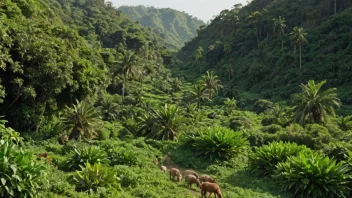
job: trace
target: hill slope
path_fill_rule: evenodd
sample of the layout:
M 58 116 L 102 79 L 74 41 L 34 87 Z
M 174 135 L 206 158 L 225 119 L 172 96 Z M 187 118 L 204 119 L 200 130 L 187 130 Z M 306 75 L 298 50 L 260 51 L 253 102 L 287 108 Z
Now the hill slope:
M 213 69 L 225 81 L 227 86 L 237 86 L 238 89 L 260 94 L 267 98 L 288 99 L 292 93 L 297 92 L 299 88 L 297 84 L 306 82 L 310 79 L 319 80 L 327 79 L 327 84 L 338 88 L 342 100 L 346 103 L 351 103 L 351 89 L 352 76 L 350 59 L 352 59 L 352 26 L 352 10 L 350 1 L 337 1 L 336 10 L 336 15 L 334 15 L 335 6 L 333 1 L 291 1 L 287 0 L 271 1 L 254 0 L 245 7 L 238 6 L 230 10 L 224 10 L 205 28 L 199 31 L 198 36 L 184 46 L 179 52 L 177 57 L 188 64 L 184 69 L 186 74 L 192 74 L 199 77 L 199 67 L 203 73 L 206 70 Z M 299 44 L 295 46 L 290 34 L 295 26 L 302 27 L 307 34 L 306 38 L 308 42 L 302 45 L 302 67 L 299 66 Z M 285 19 L 284 34 L 274 30 L 274 18 L 278 20 L 280 16 Z M 198 61 L 194 61 L 196 50 L 199 46 L 205 49 Z
M 196 30 L 201 26 L 206 24 L 202 21 L 189 15 L 186 13 L 171 9 L 167 8 L 159 8 L 140 6 L 122 6 L 117 9 L 126 14 L 136 21 L 139 21 L 143 26 L 152 28 L 154 32 L 155 32 L 165 39 L 165 41 L 175 48 L 180 48 L 183 44 L 191 39 L 196 36 Z

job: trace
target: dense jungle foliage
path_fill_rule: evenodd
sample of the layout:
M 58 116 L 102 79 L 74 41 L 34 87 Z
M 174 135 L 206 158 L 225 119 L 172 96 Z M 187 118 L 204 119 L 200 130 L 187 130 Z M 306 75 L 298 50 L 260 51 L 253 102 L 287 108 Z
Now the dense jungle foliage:
M 151 28 L 154 32 L 161 36 L 168 44 L 170 44 L 169 48 L 174 49 L 179 49 L 183 46 L 185 42 L 189 41 L 197 35 L 196 31 L 200 26 L 204 26 L 206 24 L 204 22 L 196 18 L 191 16 L 184 12 L 182 12 L 168 8 L 160 8 L 140 6 L 122 6 L 117 9 L 126 14 L 134 20 L 140 22 L 143 26 Z
M 167 43 L 159 35 L 135 22 L 105 0 L 6 0 L 0 2 L 0 197 L 27 197 L 71 197 L 78 198 L 125 197 L 158 198 L 199 197 L 200 191 L 195 184 L 189 189 L 184 180 L 180 182 L 170 179 L 168 170 L 175 167 L 182 172 L 188 169 L 211 176 L 221 189 L 222 197 L 241 198 L 264 197 L 276 198 L 297 197 L 352 197 L 352 116 L 348 106 L 350 91 L 348 69 L 351 45 L 349 41 L 351 8 L 348 1 L 253 1 L 246 6 L 235 5 L 232 11 L 224 11 L 207 26 L 198 30 L 198 36 L 188 43 L 177 55 L 182 61 L 171 55 Z M 328 43 L 327 34 L 336 36 Z M 161 171 L 162 165 L 167 167 L 166 174 Z M 266 68 L 269 63 L 275 67 Z
M 295 1 L 283 0 L 276 1 L 266 0 L 254 0 L 248 5 L 243 7 L 239 4 L 234 6 L 231 10 L 224 10 L 212 20 L 211 24 L 200 29 L 196 38 L 186 44 L 179 52 L 177 57 L 184 61 L 177 66 L 182 68 L 182 75 L 192 79 L 208 70 L 214 70 L 221 79 L 225 85 L 235 85 L 238 92 L 247 91 L 257 94 L 265 98 L 271 98 L 277 101 L 289 99 L 291 94 L 300 91 L 296 84 L 305 83 L 310 79 L 319 80 L 327 80 L 327 86 L 338 88 L 339 96 L 344 103 L 351 104 L 351 74 L 352 26 L 351 9 L 352 2 L 348 0 Z

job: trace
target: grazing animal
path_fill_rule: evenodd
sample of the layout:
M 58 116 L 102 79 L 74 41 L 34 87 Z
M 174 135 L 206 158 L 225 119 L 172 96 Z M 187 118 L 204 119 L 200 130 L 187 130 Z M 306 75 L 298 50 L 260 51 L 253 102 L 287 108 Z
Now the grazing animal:
M 188 175 L 194 175 L 198 180 L 199 176 L 196 172 L 195 172 L 191 170 L 185 170 L 183 173 L 183 177 L 186 177 Z
M 208 198 L 210 197 L 213 192 L 215 196 L 215 198 L 218 196 L 218 198 L 222 198 L 222 196 L 220 188 L 216 183 L 202 182 L 204 183 L 200 184 L 199 188 L 201 189 L 201 198 L 206 197 L 206 193 L 209 192 L 211 193 L 209 194 Z
M 162 166 L 160 167 L 162 172 L 165 173 L 167 171 L 167 167 L 166 166 Z
M 204 182 L 216 183 L 215 179 L 214 179 L 211 177 L 207 175 L 202 175 L 199 179 L 201 183 Z
M 179 170 L 175 168 L 171 168 L 169 171 L 170 175 L 170 179 L 172 179 L 173 180 L 175 176 L 177 177 L 178 181 L 181 181 L 182 180 L 182 176 Z
M 200 184 L 199 178 L 198 180 L 194 175 L 187 175 L 185 178 L 185 180 L 187 184 L 187 185 L 190 189 L 192 186 L 192 184 L 196 184 L 198 188 Z
M 45 153 L 38 154 L 37 157 L 38 159 L 42 157 L 45 158 L 47 158 L 48 154 L 47 152 L 43 152 Z

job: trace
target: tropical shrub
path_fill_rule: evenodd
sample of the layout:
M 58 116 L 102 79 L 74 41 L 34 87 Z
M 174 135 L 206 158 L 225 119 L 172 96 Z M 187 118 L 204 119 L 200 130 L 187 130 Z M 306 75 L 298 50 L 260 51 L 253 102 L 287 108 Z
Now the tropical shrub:
M 276 165 L 280 162 L 285 162 L 287 158 L 291 156 L 295 156 L 302 152 L 312 152 L 304 146 L 299 146 L 295 143 L 286 143 L 279 141 L 281 142 L 273 142 L 267 145 L 260 147 L 256 147 L 254 152 L 250 156 L 249 161 L 250 165 L 250 169 L 258 176 L 269 176 L 274 173 L 276 169 Z
M 256 101 L 254 105 L 254 110 L 257 114 L 272 110 L 274 108 L 274 104 L 271 102 L 267 100 L 263 99 L 260 99 Z
M 224 127 L 216 126 L 211 127 L 206 127 L 200 128 L 198 134 L 193 136 L 189 136 L 192 142 L 192 148 L 196 153 L 196 155 L 212 161 L 220 160 L 221 161 L 225 161 L 229 160 L 235 156 L 242 153 L 246 151 L 246 149 L 249 144 L 248 139 L 244 138 L 242 132 L 235 132 L 230 129 Z
M 280 140 L 284 141 L 288 141 L 295 142 L 301 145 L 305 145 L 310 148 L 315 149 L 320 149 L 325 145 L 323 144 L 328 144 L 332 139 L 331 135 L 329 133 L 328 129 L 323 126 L 316 124 L 308 125 L 304 128 L 300 126 L 297 124 L 292 124 L 287 127 L 286 126 L 286 131 L 284 133 L 280 133 Z
M 105 167 L 98 163 L 91 165 L 88 161 L 84 166 L 80 166 L 81 170 L 80 171 L 76 171 L 72 176 L 72 182 L 75 184 L 77 189 L 83 191 L 87 191 L 89 192 L 96 191 L 101 187 L 111 187 L 117 189 L 121 189 L 120 185 L 119 184 L 119 179 L 114 171 L 106 167 Z
M 5 127 L 5 123 L 7 123 L 7 121 L 5 120 L 0 120 L 0 138 L 4 140 L 8 140 L 13 142 L 17 144 L 20 144 L 18 143 L 22 142 L 23 138 L 21 137 L 19 132 L 17 132 L 11 128 L 9 127 Z
M 289 156 L 286 162 L 278 163 L 275 173 L 275 178 L 282 186 L 285 191 L 291 192 L 292 197 L 345 197 L 343 194 L 349 190 L 349 182 L 350 178 L 347 173 L 349 170 L 348 166 L 342 162 L 336 163 L 336 161 L 326 157 L 315 154 L 300 153 L 298 156 Z
M 0 140 L 0 176 L 1 180 L 0 193 L 1 197 L 35 197 L 40 189 L 41 187 L 41 179 L 44 174 L 45 167 L 40 163 L 33 160 L 33 154 L 25 151 L 21 150 L 15 145 L 10 141 Z
M 135 151 L 127 148 L 120 148 L 118 149 L 110 149 L 108 152 L 109 157 L 111 160 L 111 164 L 114 165 L 129 165 L 127 166 L 141 165 L 143 164 L 141 157 L 138 152 Z
M 67 169 L 71 170 L 75 170 L 79 169 L 79 167 L 83 166 L 88 162 L 92 164 L 98 163 L 107 164 L 110 162 L 108 159 L 107 153 L 103 150 L 102 151 L 99 147 L 93 146 L 90 146 L 79 149 L 75 148 L 71 155 L 69 159 L 66 163 Z
M 229 128 L 231 128 L 231 129 L 236 131 L 239 130 L 245 129 L 249 129 L 251 128 L 253 124 L 251 120 L 248 118 L 244 116 L 233 116 L 235 117 L 231 117 L 230 120 Z
M 279 125 L 274 124 L 266 126 L 265 126 L 260 129 L 265 133 L 273 134 L 277 133 L 277 132 L 282 130 L 283 128 Z

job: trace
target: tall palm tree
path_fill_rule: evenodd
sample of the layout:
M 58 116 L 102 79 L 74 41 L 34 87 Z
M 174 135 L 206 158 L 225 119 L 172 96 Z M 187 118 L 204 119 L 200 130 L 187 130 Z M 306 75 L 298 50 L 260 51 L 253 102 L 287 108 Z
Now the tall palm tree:
M 252 12 L 249 16 L 250 23 L 252 23 L 256 30 L 257 40 L 258 48 L 259 46 L 259 45 L 261 34 L 261 23 L 260 18 L 261 20 L 262 13 L 258 12 L 260 11 L 254 11 L 256 12 Z
M 325 80 L 317 84 L 315 84 L 314 80 L 310 80 L 307 85 L 301 84 L 302 92 L 298 94 L 294 95 L 294 100 L 297 105 L 295 108 L 295 116 L 294 114 L 295 119 L 299 124 L 304 125 L 307 118 L 309 123 L 325 124 L 327 120 L 327 113 L 331 113 L 334 117 L 335 115 L 334 106 L 339 107 L 341 104 L 336 92 L 336 88 L 331 88 L 321 92 L 321 88 L 326 82 Z
M 197 101 L 197 105 L 198 109 L 200 109 L 201 103 L 201 101 L 205 100 L 206 98 L 207 100 L 207 97 L 205 93 L 205 89 L 204 85 L 200 82 L 199 82 L 193 86 L 193 90 L 191 92 L 193 98 Z
M 209 72 L 210 71 L 207 71 L 207 75 L 203 75 L 202 78 L 203 86 L 205 87 L 205 91 L 207 92 L 209 100 L 211 100 L 213 98 L 214 94 L 218 92 L 218 90 L 222 88 L 221 82 L 218 78 L 218 76 L 214 75 L 213 71 Z
M 307 37 L 307 33 L 305 32 L 303 28 L 295 27 L 291 33 L 290 34 L 293 41 L 295 45 L 299 45 L 300 53 L 300 68 L 302 65 L 302 45 L 303 45 L 308 42 L 306 38 Z
M 122 68 L 123 77 L 122 96 L 122 102 L 123 102 L 125 94 L 126 80 L 131 75 L 133 76 L 139 72 L 139 70 L 136 65 L 137 59 L 137 57 L 134 52 L 126 50 L 123 50 L 118 62 L 119 64 Z
M 169 140 L 174 141 L 177 139 L 178 133 L 179 128 L 184 124 L 185 124 L 185 119 L 179 111 L 179 110 L 178 106 L 174 105 L 169 105 L 165 104 L 164 107 L 159 108 L 155 110 L 152 110 L 152 115 L 155 119 L 156 123 L 160 124 L 160 129 L 155 131 L 153 131 L 152 137 L 155 138 L 163 140 Z
M 232 113 L 236 108 L 237 110 L 237 101 L 234 99 L 233 98 L 231 99 L 228 98 L 224 103 L 224 104 L 226 108 L 226 109 L 225 111 L 229 113 Z
M 100 111 L 98 110 L 91 104 L 86 100 L 80 102 L 77 100 L 75 104 L 71 108 L 66 106 L 66 108 L 61 118 L 61 124 L 64 130 L 69 131 L 69 139 L 81 140 L 82 137 L 87 139 L 91 139 L 97 136 L 97 131 L 100 127 L 102 123 L 100 115 Z
M 201 62 L 199 61 L 203 60 L 203 55 L 204 51 L 202 47 L 200 46 L 199 45 L 195 52 L 195 57 L 196 61 Z M 201 64 L 199 64 L 199 71 L 201 74 Z
M 280 15 L 279 18 L 275 19 L 275 18 L 273 19 L 274 25 L 274 33 L 278 34 L 279 37 L 283 35 L 287 26 L 286 26 L 285 22 L 286 24 L 285 18 L 282 18 Z M 283 38 L 281 39 L 282 41 L 282 50 L 283 48 Z
M 229 81 L 231 81 L 231 77 L 232 77 L 234 71 L 231 65 L 226 65 L 225 71 L 228 76 Z

